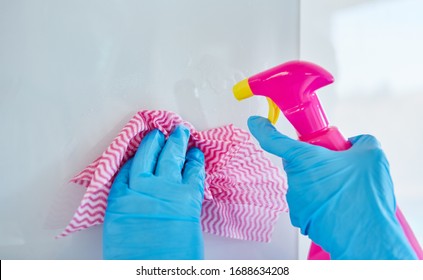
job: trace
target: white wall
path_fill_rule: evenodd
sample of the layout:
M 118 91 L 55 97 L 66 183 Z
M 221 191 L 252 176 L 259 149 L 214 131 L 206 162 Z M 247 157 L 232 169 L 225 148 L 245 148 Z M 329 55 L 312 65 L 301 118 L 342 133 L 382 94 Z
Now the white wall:
M 300 58 L 316 62 L 330 71 L 335 77 L 335 84 L 320 91 L 320 96 L 332 124 L 338 126 L 347 137 L 365 133 L 373 134 L 379 139 L 389 159 L 398 203 L 421 244 L 423 244 L 423 185 L 421 176 L 423 169 L 423 127 L 421 121 L 423 117 L 423 81 L 421 68 L 423 64 L 423 19 L 421 15 L 423 8 L 423 1 L 417 0 L 326 0 L 322 1 L 302 0 L 301 5 Z M 303 237 L 300 241 L 300 257 L 305 259 L 308 248 L 307 240 Z
M 175 111 L 191 122 L 200 130 L 231 123 L 246 129 L 246 118 L 252 114 L 266 114 L 266 100 L 253 99 L 239 103 L 232 97 L 231 88 L 235 82 L 256 72 L 287 60 L 298 58 L 298 0 L 226 1 L 222 0 L 136 1 L 59 1 L 53 0 L 31 1 L 0 1 L 0 125 L 1 129 L 0 146 L 0 259 L 101 259 L 101 227 L 92 228 L 59 240 L 52 239 L 67 225 L 83 193 L 83 187 L 67 185 L 67 181 L 102 152 L 133 114 L 140 109 L 165 109 Z M 288 215 L 283 214 L 274 234 L 274 241 L 269 244 L 231 240 L 206 235 L 206 257 L 213 259 L 292 259 L 297 257 L 296 232 L 290 225 Z M 281 129 L 289 129 L 288 125 L 281 122 Z

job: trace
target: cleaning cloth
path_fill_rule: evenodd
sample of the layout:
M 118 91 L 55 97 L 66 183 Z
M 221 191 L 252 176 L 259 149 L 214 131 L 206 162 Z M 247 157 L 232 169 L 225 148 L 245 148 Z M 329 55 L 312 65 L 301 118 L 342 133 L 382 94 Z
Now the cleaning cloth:
M 87 188 L 80 204 L 69 224 L 59 237 L 99 224 L 103 223 L 108 195 L 115 176 L 123 164 L 134 155 L 143 137 L 151 130 L 158 129 L 167 137 L 177 125 L 182 124 L 189 128 L 191 135 L 189 147 L 197 147 L 204 152 L 206 169 L 205 190 L 201 217 L 202 231 L 226 237 L 264 242 L 269 242 L 273 228 L 279 214 L 287 210 L 287 205 L 285 197 L 287 187 L 286 178 L 283 174 L 281 169 L 277 167 L 251 142 L 249 133 L 232 125 L 228 125 L 204 131 L 198 131 L 189 123 L 176 114 L 168 111 L 152 110 L 144 110 L 137 113 L 122 130 L 101 156 L 70 180 Z

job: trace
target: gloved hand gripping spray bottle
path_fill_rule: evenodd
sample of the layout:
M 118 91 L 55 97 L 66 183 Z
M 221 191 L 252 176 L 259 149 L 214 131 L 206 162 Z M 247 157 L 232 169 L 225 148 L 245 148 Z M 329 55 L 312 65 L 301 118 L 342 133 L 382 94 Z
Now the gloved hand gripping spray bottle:
M 266 96 L 269 104 L 269 113 L 268 118 L 273 124 L 278 120 L 280 109 L 292 125 L 293 125 L 297 132 L 299 140 L 330 149 L 339 151 L 351 148 L 351 143 L 345 139 L 336 127 L 330 126 L 315 91 L 320 88 L 333 82 L 334 78 L 328 71 L 317 65 L 309 62 L 301 61 L 290 61 L 255 75 L 236 84 L 233 89 L 235 97 L 240 100 L 256 95 Z M 397 206 L 396 216 L 401 225 L 408 240 L 419 258 L 423 259 L 423 252 L 419 244 L 405 218 Z M 308 259 L 320 259 L 318 260 L 330 259 L 330 255 L 313 242 L 309 252 Z

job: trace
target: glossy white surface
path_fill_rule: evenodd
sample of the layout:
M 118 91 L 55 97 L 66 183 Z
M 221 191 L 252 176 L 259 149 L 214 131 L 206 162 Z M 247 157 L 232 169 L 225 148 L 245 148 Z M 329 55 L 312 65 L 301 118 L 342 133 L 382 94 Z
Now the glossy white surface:
M 330 71 L 335 76 L 335 83 L 320 91 L 319 95 L 326 110 L 331 123 L 339 127 L 346 137 L 367 133 L 375 135 L 379 140 L 389 160 L 398 204 L 406 217 L 421 245 L 423 244 L 423 185 L 421 176 L 423 168 L 423 129 L 421 121 L 423 117 L 423 83 L 421 67 L 423 63 L 423 19 L 421 15 L 423 8 L 423 2 L 419 0 L 393 0 L 389 1 L 365 0 L 326 0 L 322 1 L 302 0 L 301 7 L 300 58 L 318 63 Z M 308 250 L 308 241 L 304 238 L 300 238 L 300 258 L 305 258 Z
M 230 89 L 236 81 L 281 62 L 298 58 L 298 0 L 240 1 L 207 0 L 153 1 L 53 1 L 0 1 L 0 122 L 2 134 L 0 141 L 0 259 L 101 259 L 101 227 L 92 228 L 59 240 L 53 238 L 67 225 L 83 194 L 83 187 L 67 185 L 67 181 L 80 170 L 99 156 L 134 113 L 141 109 L 163 109 L 175 111 L 202 130 L 230 123 L 246 128 L 246 118 L 252 114 L 267 114 L 265 99 L 247 100 L 239 104 L 233 97 Z M 283 214 L 279 222 L 272 243 L 264 244 L 232 240 L 206 235 L 206 257 L 210 259 L 295 259 L 297 255 L 296 232 L 290 225 L 287 214 Z M 281 121 L 281 129 L 290 130 L 289 126 Z

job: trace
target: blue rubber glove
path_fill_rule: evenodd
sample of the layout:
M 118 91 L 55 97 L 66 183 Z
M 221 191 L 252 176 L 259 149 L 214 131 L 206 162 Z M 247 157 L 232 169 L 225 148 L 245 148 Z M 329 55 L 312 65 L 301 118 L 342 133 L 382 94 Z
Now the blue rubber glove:
M 203 239 L 200 222 L 200 218 L 204 189 L 205 172 L 204 163 L 204 155 L 199 149 L 193 148 L 186 152 L 190 134 L 188 128 L 178 125 L 166 141 L 164 135 L 158 130 L 151 131 L 143 139 L 134 157 L 127 162 L 121 169 L 115 179 L 109 194 L 103 229 L 103 255 L 105 259 L 203 259 Z
M 260 117 L 250 117 L 248 124 L 250 131 L 259 142 L 263 149 L 284 159 L 284 167 L 288 177 L 288 184 L 287 201 L 289 206 L 291 222 L 295 226 L 300 228 L 302 234 L 307 235 L 331 255 L 331 259 L 413 259 L 417 258 L 395 216 L 396 205 L 388 162 L 378 142 L 372 135 L 362 135 L 349 139 L 353 145 L 348 151 L 332 151 L 325 148 L 294 140 L 278 132 L 267 119 Z

